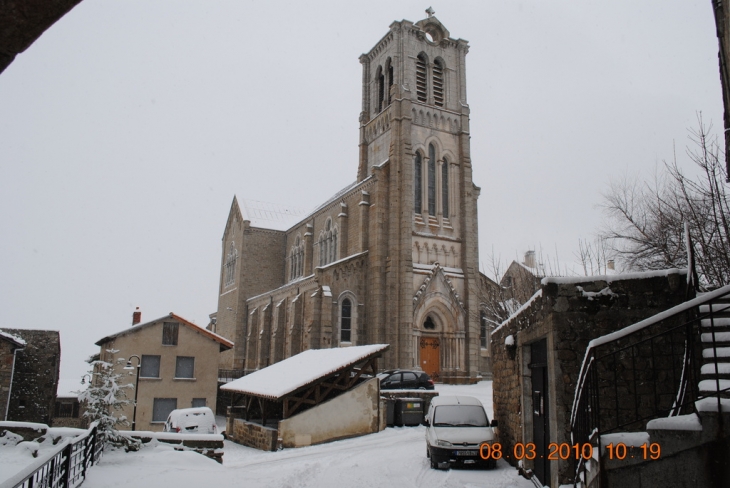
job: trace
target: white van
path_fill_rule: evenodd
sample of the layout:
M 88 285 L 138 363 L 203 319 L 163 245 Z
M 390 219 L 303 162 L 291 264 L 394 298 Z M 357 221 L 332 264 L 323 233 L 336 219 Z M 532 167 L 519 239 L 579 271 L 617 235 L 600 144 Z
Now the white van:
M 496 420 L 490 422 L 480 401 L 474 397 L 464 396 L 436 396 L 432 400 L 424 422 L 427 426 L 426 434 L 427 450 L 427 455 L 430 459 L 431 467 L 435 469 L 443 468 L 448 469 L 452 464 L 465 465 L 479 465 L 490 468 L 494 468 L 497 462 L 493 459 L 484 460 L 480 455 L 481 444 L 498 442 L 494 430 L 497 426 Z
M 210 434 L 217 434 L 217 428 L 214 415 L 211 409 L 207 407 L 199 407 L 195 408 L 177 409 L 171 412 L 164 426 L 163 431 L 168 432 Z

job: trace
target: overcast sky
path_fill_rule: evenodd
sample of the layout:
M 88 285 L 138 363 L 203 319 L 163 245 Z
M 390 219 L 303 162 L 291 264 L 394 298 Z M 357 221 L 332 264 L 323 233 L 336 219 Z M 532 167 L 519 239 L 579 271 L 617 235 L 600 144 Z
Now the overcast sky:
M 356 178 L 361 94 L 360 54 L 368 51 L 387 31 L 392 20 L 421 20 L 429 3 L 409 1 L 323 2 L 85 0 L 44 34 L 0 76 L 0 327 L 61 330 L 62 377 L 77 378 L 87 369 L 83 359 L 98 350 L 94 341 L 129 326 L 134 306 L 142 307 L 143 322 L 174 312 L 204 327 L 216 307 L 222 233 L 233 196 L 311 209 Z M 573 261 L 579 238 L 591 238 L 603 221 L 598 205 L 611 177 L 647 175 L 676 149 L 683 166 L 690 167 L 683 155 L 689 127 L 696 126 L 697 111 L 721 133 L 722 105 L 717 58 L 718 47 L 710 0 L 506 1 L 435 1 L 430 4 L 453 38 L 468 39 L 467 74 L 474 181 L 482 189 L 479 205 L 480 260 L 486 265 L 492 252 L 507 261 L 535 247 L 565 263 Z

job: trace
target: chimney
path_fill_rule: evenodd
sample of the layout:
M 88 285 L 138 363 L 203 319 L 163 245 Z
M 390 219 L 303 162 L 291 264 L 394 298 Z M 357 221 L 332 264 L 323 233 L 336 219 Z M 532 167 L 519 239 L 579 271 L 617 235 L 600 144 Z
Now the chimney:
M 524 261 L 524 265 L 530 268 L 535 268 L 535 251 L 527 251 L 525 254 Z
M 141 312 L 138 306 L 136 309 L 133 313 L 132 320 L 132 324 L 133 326 L 139 324 L 141 321 Z
M 607 261 L 607 268 L 610 270 L 615 270 L 615 264 L 613 259 L 611 259 Z

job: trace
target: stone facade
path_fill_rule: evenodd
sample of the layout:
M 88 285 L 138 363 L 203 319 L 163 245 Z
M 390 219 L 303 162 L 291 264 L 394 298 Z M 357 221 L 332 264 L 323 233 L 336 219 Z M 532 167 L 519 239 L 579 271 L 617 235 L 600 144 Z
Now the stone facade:
M 481 190 L 473 184 L 469 140 L 469 110 L 466 98 L 465 57 L 469 49 L 466 41 L 451 38 L 447 29 L 433 16 L 416 23 L 404 20 L 392 23 L 387 34 L 370 51 L 359 58 L 363 68 L 360 122 L 360 153 L 356 180 L 309 215 L 300 215 L 279 231 L 259 220 L 234 198 L 223 236 L 218 310 L 215 314 L 215 330 L 236 343 L 234 350 L 221 356 L 220 368 L 254 371 L 306 349 L 382 343 L 391 344 L 382 364 L 383 368 L 423 369 L 437 380 L 449 382 L 476 382 L 488 366 L 480 347 L 477 199 Z
M 50 425 L 54 411 L 59 373 L 61 355 L 60 344 L 60 335 L 58 331 L 10 329 L 1 330 L 21 339 L 26 343 L 24 348 L 17 350 L 16 354 L 10 398 L 8 406 L 6 419 L 11 421 L 40 422 Z M 8 356 L 4 356 L 3 363 L 7 366 Z
M 570 443 L 570 415 L 581 365 L 589 342 L 593 339 L 621 329 L 686 301 L 686 274 L 672 269 L 660 276 L 655 273 L 637 273 L 623 278 L 619 275 L 594 280 L 585 279 L 545 278 L 538 292 L 521 311 L 502 324 L 492 333 L 494 414 L 499 423 L 499 434 L 504 452 L 512 452 L 516 443 L 536 442 L 533 436 L 533 412 L 537 407 L 533 402 L 531 346 L 542 340 L 546 341 L 547 359 L 546 407 L 548 436 L 544 443 Z M 551 480 L 540 480 L 550 486 L 573 482 L 574 466 L 572 460 L 550 461 Z M 663 378 L 660 374 L 653 379 L 661 392 Z M 525 461 L 527 469 L 533 467 L 531 461 Z M 611 416 L 610 412 L 602 410 L 602 415 Z M 617 368 L 626 367 L 619 361 Z

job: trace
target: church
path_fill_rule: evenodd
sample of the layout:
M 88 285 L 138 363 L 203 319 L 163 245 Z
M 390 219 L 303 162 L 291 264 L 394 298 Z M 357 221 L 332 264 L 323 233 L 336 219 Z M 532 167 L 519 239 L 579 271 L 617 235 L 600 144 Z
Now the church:
M 423 370 L 436 381 L 447 383 L 474 383 L 489 369 L 487 329 L 480 305 L 477 206 L 480 188 L 473 184 L 465 64 L 468 41 L 453 38 L 429 8 L 428 17 L 418 22 L 396 21 L 368 53 L 362 55 L 362 110 L 360 114 L 359 160 L 356 180 L 309 214 L 234 197 L 223 235 L 218 308 L 211 316 L 216 332 L 235 342 L 234 349 L 221 354 L 220 368 L 255 371 L 305 350 L 373 344 L 390 344 L 379 367 Z

